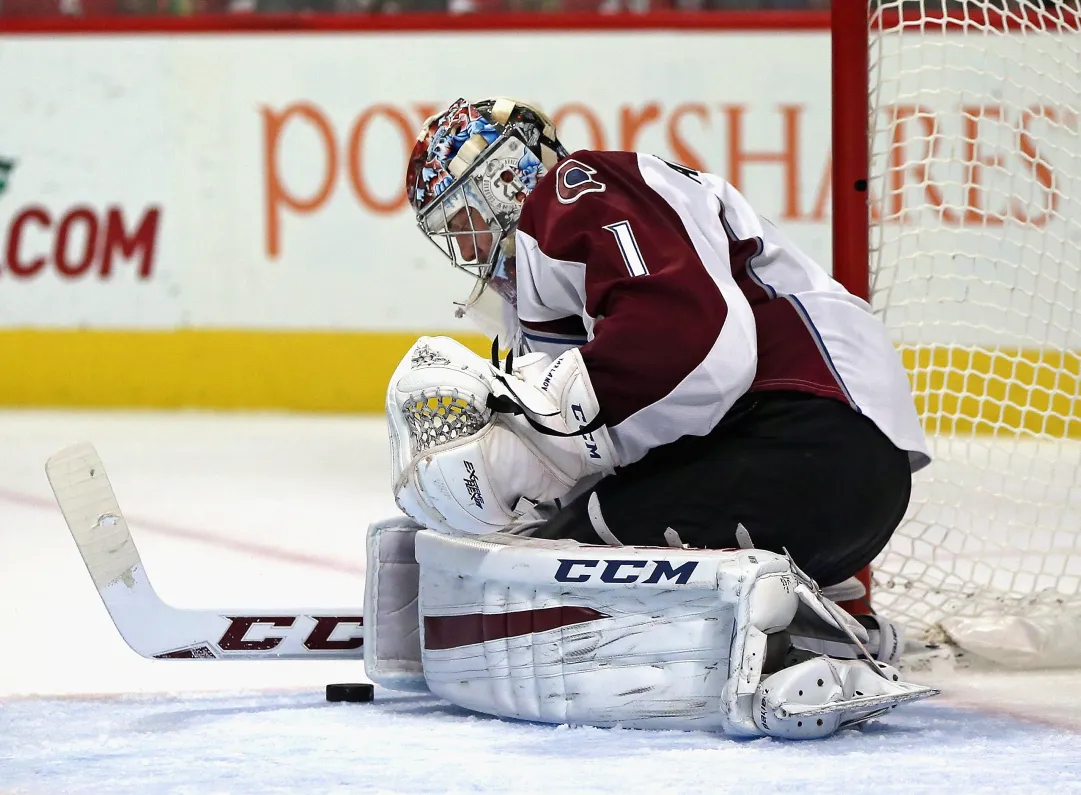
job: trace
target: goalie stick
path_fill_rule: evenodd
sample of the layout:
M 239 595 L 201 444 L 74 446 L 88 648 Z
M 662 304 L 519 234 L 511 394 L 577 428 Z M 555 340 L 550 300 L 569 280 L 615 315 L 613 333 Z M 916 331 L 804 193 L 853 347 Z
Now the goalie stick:
M 150 582 L 100 458 L 93 446 L 82 442 L 54 454 L 46 463 L 46 474 L 64 518 L 109 615 L 125 642 L 143 657 L 162 659 L 363 659 L 363 625 L 361 609 L 251 611 L 179 609 L 162 601 Z

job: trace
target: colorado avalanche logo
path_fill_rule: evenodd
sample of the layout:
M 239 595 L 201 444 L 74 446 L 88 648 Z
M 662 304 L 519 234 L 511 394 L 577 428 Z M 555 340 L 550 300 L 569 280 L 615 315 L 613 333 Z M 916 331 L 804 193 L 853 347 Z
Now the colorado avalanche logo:
M 558 166 L 555 174 L 557 199 L 564 204 L 571 204 L 587 193 L 598 192 L 603 192 L 606 188 L 605 184 L 593 178 L 597 170 L 574 159 L 566 159 Z

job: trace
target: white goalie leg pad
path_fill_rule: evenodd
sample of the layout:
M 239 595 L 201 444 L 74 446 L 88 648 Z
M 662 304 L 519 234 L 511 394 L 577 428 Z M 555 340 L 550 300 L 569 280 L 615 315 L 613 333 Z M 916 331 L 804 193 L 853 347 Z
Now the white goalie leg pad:
M 757 689 L 754 700 L 754 721 L 763 734 L 788 739 L 814 739 L 829 736 L 840 729 L 856 725 L 886 713 L 900 704 L 934 695 L 938 692 L 922 686 L 902 682 L 896 669 L 884 663 L 876 663 L 878 671 L 867 660 L 838 660 L 827 657 L 818 657 L 784 669 L 765 678 Z
M 418 606 L 419 568 L 414 552 L 416 532 L 424 528 L 405 517 L 373 523 L 368 530 L 366 544 L 367 559 L 364 604 L 365 635 L 364 660 L 366 675 L 376 683 L 393 690 L 424 691 L 428 689 L 422 671 Z
M 738 734 L 762 734 L 751 717 L 752 701 L 759 679 L 767 634 L 787 627 L 798 605 L 788 560 L 760 550 L 728 551 L 585 547 L 569 540 L 546 540 L 502 534 L 457 538 L 421 530 L 417 535 L 417 556 L 421 569 L 420 599 L 423 670 L 432 692 L 458 705 L 487 714 L 554 723 L 680 729 L 719 729 Z

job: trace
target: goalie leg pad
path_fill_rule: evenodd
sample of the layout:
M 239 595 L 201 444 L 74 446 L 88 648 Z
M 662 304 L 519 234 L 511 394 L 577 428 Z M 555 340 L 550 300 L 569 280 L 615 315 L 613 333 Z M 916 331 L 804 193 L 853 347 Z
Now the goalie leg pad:
M 367 533 L 364 614 L 366 625 L 364 657 L 366 675 L 376 683 L 393 690 L 424 691 L 428 689 L 422 671 L 418 606 L 419 569 L 414 552 L 416 533 L 423 527 L 407 518 L 395 518 L 371 524 Z
M 736 736 L 821 737 L 877 716 L 904 702 L 937 694 L 933 689 L 901 682 L 895 670 L 883 663 L 815 657 L 774 673 L 779 643 L 766 643 L 771 635 L 786 644 L 794 617 L 805 612 L 841 631 L 850 619 L 830 607 L 788 558 L 756 549 L 736 551 L 585 546 L 569 539 L 543 539 L 506 533 L 458 538 L 423 530 L 416 534 L 416 554 L 420 567 L 420 635 L 424 677 L 433 693 L 463 707 L 492 715 L 545 722 L 647 728 L 722 730 Z
M 786 558 L 766 552 L 591 547 L 568 540 L 545 540 L 499 533 L 478 537 L 452 537 L 422 530 L 417 536 L 417 556 L 421 569 L 420 600 L 423 669 L 430 691 L 454 703 L 487 714 L 545 722 L 645 728 L 718 729 L 737 734 L 760 734 L 749 713 L 765 651 L 766 632 L 788 625 L 798 601 Z

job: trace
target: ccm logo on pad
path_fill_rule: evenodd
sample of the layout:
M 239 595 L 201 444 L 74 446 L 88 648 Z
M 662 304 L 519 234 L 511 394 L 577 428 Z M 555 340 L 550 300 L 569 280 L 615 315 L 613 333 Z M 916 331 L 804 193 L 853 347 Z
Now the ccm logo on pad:
M 603 582 L 618 584 L 634 583 L 653 584 L 664 582 L 672 582 L 685 585 L 697 567 L 697 561 L 687 561 L 677 566 L 668 560 L 595 560 L 559 559 L 560 564 L 555 574 L 555 580 L 560 582 L 577 583 L 598 579 Z

